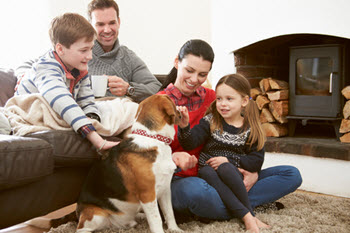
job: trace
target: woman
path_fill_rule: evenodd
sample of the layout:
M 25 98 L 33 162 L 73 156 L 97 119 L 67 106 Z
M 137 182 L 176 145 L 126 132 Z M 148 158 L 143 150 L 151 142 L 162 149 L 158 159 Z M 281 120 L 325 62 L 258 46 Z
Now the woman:
M 216 98 L 214 90 L 201 86 L 206 81 L 214 60 L 214 53 L 210 45 L 201 40 L 189 40 L 181 48 L 179 53 L 176 57 L 174 63 L 174 68 L 172 69 L 158 94 L 166 94 L 174 101 L 177 106 L 186 106 L 189 113 L 189 122 L 192 127 L 197 124 L 204 115 L 207 109 Z M 172 194 L 172 202 L 174 210 L 178 213 L 192 215 L 210 219 L 226 220 L 233 217 L 226 208 L 219 195 L 216 190 L 205 181 L 197 176 L 198 169 L 197 160 L 202 146 L 198 147 L 190 151 L 185 151 L 181 146 L 177 138 L 177 126 L 176 129 L 176 137 L 171 145 L 173 152 L 173 159 L 175 163 L 181 170 L 174 175 L 171 186 Z M 297 168 L 290 166 L 277 166 L 262 170 L 258 173 L 251 173 L 240 168 L 240 170 L 244 177 L 244 183 L 247 189 L 249 198 L 252 208 L 262 204 L 272 202 L 296 190 L 301 184 L 301 177 Z

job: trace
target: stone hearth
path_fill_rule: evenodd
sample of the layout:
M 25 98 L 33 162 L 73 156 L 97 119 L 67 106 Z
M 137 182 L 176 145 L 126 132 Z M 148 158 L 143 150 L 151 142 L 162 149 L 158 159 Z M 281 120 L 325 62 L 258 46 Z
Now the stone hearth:
M 299 137 L 281 137 L 279 138 L 269 137 L 265 145 L 266 152 L 273 152 L 304 155 L 316 157 L 338 159 L 348 161 L 350 161 L 350 143 L 342 143 L 338 141 L 334 138 L 321 138 Z

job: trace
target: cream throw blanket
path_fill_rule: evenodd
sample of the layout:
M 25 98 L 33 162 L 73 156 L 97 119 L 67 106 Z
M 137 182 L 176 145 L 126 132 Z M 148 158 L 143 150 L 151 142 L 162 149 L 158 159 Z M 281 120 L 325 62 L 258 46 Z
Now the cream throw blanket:
M 39 94 L 31 94 L 27 95 L 15 96 L 8 100 L 4 108 L 0 108 L 0 112 L 3 112 L 8 119 L 12 128 L 14 135 L 21 136 L 35 132 L 47 130 L 73 130 L 50 106 L 46 100 Z M 101 136 L 116 136 L 133 124 L 138 106 L 139 105 L 127 98 L 116 98 L 112 100 L 96 101 L 96 103 L 101 113 L 101 123 L 96 120 L 91 120 L 93 125 Z

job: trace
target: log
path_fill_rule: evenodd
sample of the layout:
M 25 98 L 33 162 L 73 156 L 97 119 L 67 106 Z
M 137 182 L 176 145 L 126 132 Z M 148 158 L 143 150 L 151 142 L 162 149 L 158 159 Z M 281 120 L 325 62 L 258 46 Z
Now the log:
M 266 137 L 277 137 L 286 136 L 288 133 L 288 129 L 286 125 L 284 125 L 276 123 L 264 123 L 263 122 L 262 127 L 265 133 Z
M 340 137 L 340 141 L 346 143 L 350 143 L 350 133 L 348 133 L 344 134 L 344 135 Z
M 289 90 L 279 90 L 277 91 L 270 91 L 266 93 L 268 97 L 271 101 L 280 100 L 285 100 L 289 99 Z
M 343 109 L 343 113 L 344 119 L 348 119 L 350 115 L 350 100 L 346 102 Z
M 344 119 L 342 119 L 339 131 L 341 133 L 345 133 L 350 132 L 350 120 Z
M 276 121 L 272 114 L 271 113 L 268 109 L 269 108 L 264 108 L 261 110 L 260 117 L 260 121 L 261 123 L 274 122 Z
M 347 99 L 350 99 L 350 86 L 345 86 L 347 87 L 343 88 L 341 92 L 343 96 Z
M 263 94 L 267 93 L 266 92 L 271 90 L 271 89 L 270 85 L 269 80 L 268 78 L 266 78 L 262 79 L 259 83 L 259 86 Z
M 258 87 L 254 87 L 256 88 L 252 88 L 250 92 L 250 94 L 253 100 L 256 100 L 257 96 L 262 94 L 261 89 Z
M 289 89 L 289 85 L 288 82 L 282 80 L 278 80 L 270 78 L 269 77 L 269 82 L 271 89 L 276 90 L 287 90 Z
M 258 97 L 257 95 L 256 102 L 256 103 L 260 111 L 263 107 L 264 107 L 268 105 L 270 102 L 270 101 L 266 96 L 260 95 Z
M 287 123 L 288 121 L 289 120 L 285 117 L 288 115 L 288 105 L 289 101 L 285 100 L 283 101 L 271 101 L 269 104 L 269 109 L 272 114 L 276 120 L 280 123 Z

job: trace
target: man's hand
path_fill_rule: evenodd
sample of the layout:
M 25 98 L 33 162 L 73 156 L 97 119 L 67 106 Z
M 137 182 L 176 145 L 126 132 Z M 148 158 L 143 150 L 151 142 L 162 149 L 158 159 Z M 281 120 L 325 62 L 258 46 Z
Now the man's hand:
M 248 193 L 249 191 L 258 180 L 258 173 L 256 172 L 252 173 L 241 168 L 238 168 L 241 173 L 242 173 L 243 177 L 243 181 L 247 191 Z
M 206 161 L 207 164 L 216 170 L 217 170 L 217 169 L 222 163 L 229 162 L 227 158 L 222 156 L 218 156 L 220 157 L 213 157 Z
M 179 167 L 184 171 L 188 169 L 192 168 L 196 165 L 198 161 L 196 157 L 193 155 L 191 155 L 186 152 L 174 152 L 172 156 L 172 158 L 175 164 Z
M 122 96 L 126 95 L 128 87 L 129 87 L 129 83 L 125 81 L 121 78 L 116 76 L 108 76 L 108 84 L 110 92 L 114 95 L 118 96 Z

